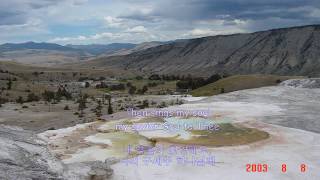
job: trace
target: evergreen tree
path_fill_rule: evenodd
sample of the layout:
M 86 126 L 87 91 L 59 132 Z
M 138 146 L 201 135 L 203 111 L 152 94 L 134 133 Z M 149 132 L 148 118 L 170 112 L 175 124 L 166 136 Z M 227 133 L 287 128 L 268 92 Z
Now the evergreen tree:
M 133 95 L 136 91 L 136 87 L 134 86 L 130 86 L 132 87 L 129 87 L 128 93 L 131 95 Z
M 84 111 L 83 111 L 86 107 L 86 100 L 87 96 L 85 95 L 80 94 L 80 97 L 78 101 L 79 105 L 78 104 L 78 109 L 80 112 L 79 117 L 83 117 L 84 113 Z
M 11 90 L 12 88 L 12 81 L 13 80 L 9 79 L 7 85 L 7 90 Z
M 98 104 L 96 108 L 96 115 L 97 117 L 101 117 L 102 115 L 102 104 L 100 100 L 98 100 L 97 104 L 98 102 Z
M 148 91 L 148 87 L 146 85 L 144 86 L 143 86 L 142 90 L 142 94 L 143 94 Z
M 22 104 L 24 103 L 24 101 L 22 97 L 20 95 L 16 101 L 17 103 Z
M 108 114 L 113 114 L 113 111 L 111 103 L 111 97 L 109 97 L 108 102 Z

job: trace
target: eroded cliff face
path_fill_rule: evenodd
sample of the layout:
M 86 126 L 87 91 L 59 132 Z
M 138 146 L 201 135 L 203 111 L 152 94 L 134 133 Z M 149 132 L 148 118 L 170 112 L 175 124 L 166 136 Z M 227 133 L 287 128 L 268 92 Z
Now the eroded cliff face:
M 320 75 L 320 50 L 320 25 L 306 26 L 272 30 L 246 34 L 239 34 L 220 36 L 207 37 L 175 42 L 151 48 L 124 56 L 119 56 L 96 59 L 85 63 L 84 66 L 109 67 L 114 67 L 145 72 L 165 74 L 179 74 L 210 75 L 215 73 L 238 74 L 270 74 L 293 75 L 307 75 L 316 76 Z

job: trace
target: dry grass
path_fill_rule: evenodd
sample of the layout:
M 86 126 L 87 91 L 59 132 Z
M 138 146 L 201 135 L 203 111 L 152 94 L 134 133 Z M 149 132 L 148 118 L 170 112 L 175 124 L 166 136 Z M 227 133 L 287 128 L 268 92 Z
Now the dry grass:
M 222 93 L 223 88 L 225 93 L 240 90 L 253 88 L 257 88 L 267 86 L 272 86 L 276 85 L 281 81 L 282 81 L 294 78 L 300 78 L 302 77 L 292 76 L 287 76 L 267 75 L 235 75 L 237 76 L 233 76 L 222 79 L 214 83 L 212 83 L 194 90 L 190 93 L 194 96 L 209 96 L 216 95 Z

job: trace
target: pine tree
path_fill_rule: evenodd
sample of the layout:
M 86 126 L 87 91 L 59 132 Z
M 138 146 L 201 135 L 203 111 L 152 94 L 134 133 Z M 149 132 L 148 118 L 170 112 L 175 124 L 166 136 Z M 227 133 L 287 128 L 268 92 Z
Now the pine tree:
M 143 86 L 142 90 L 142 94 L 143 94 L 148 91 L 148 87 L 147 86 Z
M 86 100 L 87 96 L 80 94 L 80 97 L 78 101 L 79 105 L 78 104 L 78 109 L 80 112 L 79 117 L 83 117 L 84 113 L 84 111 L 83 111 L 86 107 Z
M 111 103 L 111 97 L 109 97 L 108 102 L 108 114 L 113 114 L 113 111 Z
M 133 95 L 136 91 L 136 87 L 135 86 L 131 86 L 130 88 L 129 86 L 129 91 L 127 92 L 131 95 Z
M 13 80 L 9 79 L 7 85 L 7 90 L 11 90 L 12 86 L 12 81 Z
M 102 115 L 102 111 L 101 113 L 102 109 L 102 104 L 100 100 L 98 100 L 97 104 L 98 102 L 98 104 L 96 108 L 96 115 L 97 117 L 101 117 Z

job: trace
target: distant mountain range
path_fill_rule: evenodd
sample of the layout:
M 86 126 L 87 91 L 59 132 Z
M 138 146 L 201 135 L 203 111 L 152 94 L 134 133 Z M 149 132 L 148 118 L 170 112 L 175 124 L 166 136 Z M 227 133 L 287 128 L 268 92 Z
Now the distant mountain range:
M 5 52 L 23 50 L 29 49 L 38 50 L 47 50 L 64 51 L 79 51 L 76 49 L 67 47 L 56 44 L 50 43 L 39 43 L 31 42 L 28 42 L 24 43 L 18 43 L 16 44 L 12 43 L 8 43 L 0 45 L 0 52 Z
M 112 67 L 138 71 L 148 73 L 171 74 L 192 74 L 202 76 L 208 76 L 215 73 L 228 74 L 269 74 L 292 75 L 301 75 L 320 76 L 320 25 L 310 25 L 306 26 L 277 29 L 252 33 L 244 34 L 223 35 L 186 40 L 173 42 L 135 52 L 122 56 L 104 57 L 100 58 L 80 64 L 80 66 Z
M 0 45 L 0 61 L 13 61 L 21 63 L 30 64 L 40 66 L 58 66 L 62 64 L 69 63 L 74 63 L 79 62 L 84 60 L 88 60 L 97 57 L 105 57 L 110 56 L 125 55 L 148 48 L 163 44 L 165 43 L 160 42 L 148 42 L 140 44 L 124 43 L 115 43 L 103 45 L 103 44 L 77 45 L 71 45 L 71 44 L 64 46 L 52 43 L 45 43 L 28 42 L 24 43 L 8 43 Z

